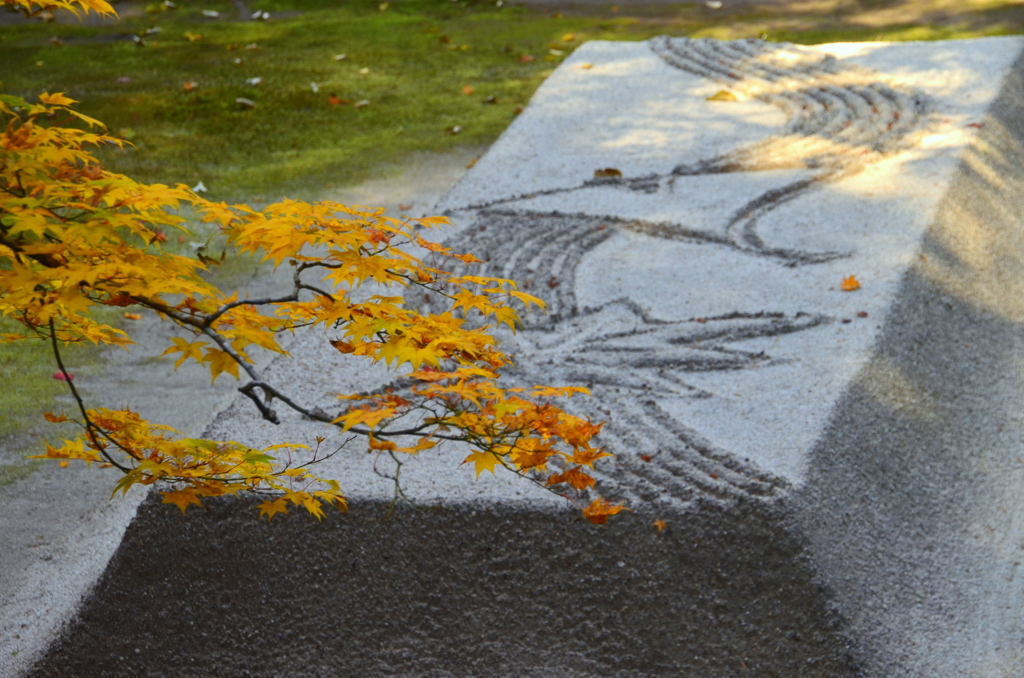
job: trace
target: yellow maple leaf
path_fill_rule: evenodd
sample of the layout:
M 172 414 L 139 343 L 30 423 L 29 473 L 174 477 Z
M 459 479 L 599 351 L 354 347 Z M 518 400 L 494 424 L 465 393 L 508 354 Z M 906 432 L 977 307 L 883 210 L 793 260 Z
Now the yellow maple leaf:
M 661 519 L 653 521 L 653 526 L 655 526 L 659 533 L 664 531 L 669 523 Z
M 493 453 L 488 451 L 480 451 L 470 454 L 462 463 L 464 464 L 472 462 L 475 464 L 476 478 L 484 471 L 490 471 L 494 476 L 494 467 L 500 463 L 500 459 Z
M 395 414 L 395 408 L 383 407 L 377 409 L 357 407 L 350 410 L 346 413 L 331 422 L 334 423 L 342 423 L 342 431 L 347 431 L 356 425 L 363 424 L 372 429 L 376 427 L 380 422 L 391 417 Z
M 318 521 L 322 521 L 324 514 L 323 510 L 321 509 L 322 503 L 318 500 L 312 497 L 309 497 L 302 502 L 302 506 L 312 515 L 316 517 Z
M 259 519 L 266 515 L 268 519 L 268 522 L 278 513 L 288 514 L 287 503 L 282 497 L 278 499 L 264 502 L 258 505 L 260 512 Z
M 419 246 L 430 251 L 438 253 L 444 253 L 449 250 L 439 244 L 424 240 L 424 239 L 416 235 L 415 241 Z
M 219 349 L 215 349 L 211 347 L 207 347 L 203 362 L 208 364 L 212 375 L 211 383 L 214 383 L 217 377 L 222 373 L 226 372 L 238 379 L 239 379 L 239 365 L 232 356 L 228 353 Z
M 199 341 L 189 342 L 181 337 L 172 337 L 171 340 L 175 345 L 166 349 L 161 355 L 162 356 L 181 352 L 181 357 L 175 362 L 175 370 L 177 370 L 184 362 L 190 358 L 202 363 L 202 349 L 207 343 Z
M 396 443 L 386 440 L 380 440 L 372 435 L 368 435 L 368 446 L 370 450 L 383 451 L 393 451 L 397 449 Z
M 200 500 L 193 491 L 187 490 L 182 491 L 162 492 L 163 499 L 162 503 L 176 505 L 181 511 L 183 515 L 190 504 L 194 504 L 201 507 L 202 505 Z
M 737 95 L 727 90 L 719 90 L 718 92 L 706 98 L 707 101 L 720 102 L 733 102 L 738 101 Z

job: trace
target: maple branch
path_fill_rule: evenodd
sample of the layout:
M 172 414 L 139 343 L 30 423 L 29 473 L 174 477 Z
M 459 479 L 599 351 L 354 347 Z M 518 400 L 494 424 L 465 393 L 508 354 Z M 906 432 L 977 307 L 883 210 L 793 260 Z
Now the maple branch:
M 287 296 L 274 299 L 271 298 L 251 300 L 249 299 L 230 302 L 223 305 L 216 311 L 205 319 L 198 327 L 203 328 L 207 328 L 211 327 L 213 323 L 227 312 L 240 306 L 250 305 L 257 306 L 278 303 L 293 302 L 298 300 L 298 292 L 297 290 Z
M 226 312 L 239 306 L 250 305 L 264 305 L 289 302 L 297 302 L 299 291 L 304 288 L 318 292 L 334 300 L 330 294 L 304 284 L 301 280 L 301 273 L 309 267 L 305 263 L 297 267 L 293 277 L 295 288 L 292 293 L 284 297 L 275 299 L 241 300 L 224 304 L 219 309 L 209 316 L 201 324 L 200 328 L 208 328 Z
M 3 232 L 0 236 L 0 243 L 19 255 L 33 260 L 49 268 L 59 268 L 65 264 L 52 255 L 46 254 L 26 254 L 23 247 L 9 239 L 7 232 Z
M 318 288 L 314 286 L 306 284 L 299 285 L 299 289 L 306 289 L 319 294 L 328 298 L 332 301 L 336 300 L 334 296 L 329 293 Z
M 268 401 L 271 394 L 266 385 L 258 381 L 252 381 L 237 390 L 251 399 L 261 414 L 262 418 L 276 425 L 281 423 L 275 410 L 271 409 L 268 404 L 259 398 L 255 391 L 256 388 L 262 388 Z
M 94 446 L 108 462 L 126 474 L 130 469 L 120 464 L 107 453 L 104 445 L 100 444 L 96 436 L 96 431 L 99 431 L 112 443 L 133 457 L 136 457 L 114 440 L 101 428 L 95 425 L 89 416 L 83 400 L 77 390 L 72 380 L 72 376 L 67 370 L 61 357 L 57 340 L 55 326 L 52 317 L 49 322 L 51 344 L 58 367 L 76 402 L 85 422 L 86 431 L 90 437 Z
M 389 520 L 393 513 L 394 508 L 400 497 L 414 506 L 416 506 L 405 494 L 400 485 L 400 476 L 403 463 L 396 458 L 393 452 L 389 451 L 389 455 L 396 465 L 396 471 L 393 479 L 394 483 L 394 496 L 392 500 L 389 504 L 385 516 L 385 520 Z

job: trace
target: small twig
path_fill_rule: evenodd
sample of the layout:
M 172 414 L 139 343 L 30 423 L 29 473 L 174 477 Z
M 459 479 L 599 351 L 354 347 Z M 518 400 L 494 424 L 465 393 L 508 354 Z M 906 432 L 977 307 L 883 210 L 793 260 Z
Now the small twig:
M 107 461 L 124 473 L 128 473 L 131 469 L 120 464 L 106 452 L 105 446 L 101 445 L 96 435 L 96 430 L 101 430 L 91 421 L 83 400 L 80 395 L 72 380 L 72 375 L 67 371 L 60 354 L 54 321 L 51 317 L 49 323 L 51 343 L 57 364 L 76 402 L 85 422 L 86 432 L 90 437 L 94 446 Z M 127 452 L 120 444 L 106 436 L 113 443 L 123 450 Z

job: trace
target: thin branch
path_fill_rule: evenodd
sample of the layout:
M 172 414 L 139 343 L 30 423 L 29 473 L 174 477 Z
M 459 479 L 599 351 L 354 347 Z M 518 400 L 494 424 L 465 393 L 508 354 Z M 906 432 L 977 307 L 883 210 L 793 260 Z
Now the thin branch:
M 225 313 L 236 307 L 248 305 L 256 306 L 277 303 L 283 303 L 298 300 L 298 293 L 296 291 L 287 296 L 278 298 L 257 299 L 253 300 L 247 299 L 228 303 L 223 305 L 216 311 L 207 317 L 200 325 L 201 328 L 208 328 Z
M 105 446 L 100 443 L 96 436 L 96 431 L 101 429 L 92 422 L 89 416 L 83 400 L 73 382 L 71 374 L 67 371 L 60 354 L 54 321 L 51 317 L 49 323 L 51 344 L 58 367 L 76 402 L 85 423 L 86 432 L 90 437 L 94 446 L 107 461 L 124 473 L 128 473 L 131 469 L 120 464 L 106 452 Z M 109 440 L 123 450 L 127 452 L 120 444 L 104 435 Z

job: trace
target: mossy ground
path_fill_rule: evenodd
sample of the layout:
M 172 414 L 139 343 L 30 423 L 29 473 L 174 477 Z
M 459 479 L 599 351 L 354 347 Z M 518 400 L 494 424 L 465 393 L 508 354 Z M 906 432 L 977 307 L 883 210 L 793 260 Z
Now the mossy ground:
M 204 182 L 213 198 L 239 201 L 282 196 L 314 198 L 333 188 L 356 183 L 395 167 L 411 152 L 443 152 L 459 145 L 486 145 L 497 137 L 559 61 L 585 40 L 639 40 L 663 33 L 728 38 L 758 36 L 804 43 L 867 40 L 939 39 L 1017 32 L 1024 23 L 1024 6 L 1009 0 L 917 0 L 913 2 L 808 1 L 786 5 L 713 10 L 700 3 L 647 5 L 597 5 L 536 9 L 484 0 L 392 0 L 383 12 L 380 0 L 252 0 L 248 9 L 270 11 L 270 21 L 239 21 L 237 8 L 226 0 L 181 0 L 176 11 L 151 12 L 159 6 L 118 4 L 121 20 L 111 23 L 8 24 L 0 27 L 2 58 L 0 80 L 6 93 L 32 97 L 45 90 L 64 91 L 81 102 L 81 108 L 136 145 L 126 152 L 107 151 L 105 159 L 112 168 L 147 182 Z M 141 48 L 131 38 L 149 28 L 159 28 Z M 256 102 L 252 109 L 235 103 L 240 96 Z M 219 11 L 222 18 L 204 17 L 202 10 Z M 352 103 L 331 105 L 329 95 Z M 246 85 L 249 78 L 261 78 L 259 85 Z M 357 109 L 351 104 L 365 100 L 370 104 Z
M 158 11 L 162 5 L 117 4 L 120 20 L 47 23 L 0 19 L 0 91 L 31 98 L 43 91 L 63 91 L 81 102 L 81 111 L 108 123 L 110 130 L 135 144 L 129 151 L 103 151 L 108 167 L 147 182 L 205 184 L 214 199 L 260 202 L 286 195 L 310 199 L 395 169 L 408 154 L 490 144 L 505 128 L 559 61 L 586 40 L 640 40 L 660 34 L 735 38 L 757 36 L 806 44 L 837 41 L 946 39 L 1024 32 L 1024 6 L 1014 0 L 819 0 L 712 10 L 700 3 L 614 6 L 607 4 L 538 8 L 496 4 L 491 0 L 392 0 L 386 7 L 378 0 L 252 0 L 247 11 L 266 10 L 270 21 L 238 21 L 241 0 L 178 0 L 178 10 Z M 0 445 L 10 454 L 66 387 L 53 377 L 50 349 L 39 341 L 0 347 Z M 98 351 L 83 350 L 73 358 L 82 370 L 97 365 Z M 0 483 L 21 477 L 30 467 L 0 467 Z M 154 28 L 142 48 L 131 37 Z M 256 102 L 251 109 L 235 103 L 240 96 Z M 202 10 L 220 11 L 221 19 L 205 17 Z M 330 94 L 351 103 L 331 104 Z M 363 100 L 371 103 L 357 109 L 352 103 Z

